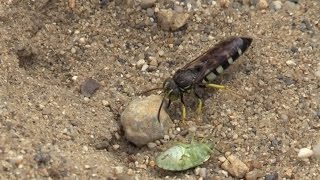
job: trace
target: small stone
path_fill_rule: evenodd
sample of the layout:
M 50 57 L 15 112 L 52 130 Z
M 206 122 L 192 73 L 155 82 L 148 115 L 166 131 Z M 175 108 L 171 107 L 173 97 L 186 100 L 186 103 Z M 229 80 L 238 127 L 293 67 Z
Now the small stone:
M 290 1 L 286 1 L 284 4 L 284 9 L 285 9 L 293 13 L 293 12 L 299 8 L 299 6 L 297 4 Z
M 313 147 L 313 155 L 318 158 L 320 158 L 320 143 L 316 145 Z
M 71 53 L 74 54 L 75 54 L 77 50 L 75 49 L 77 48 L 72 47 L 71 49 Z
M 150 168 L 151 166 L 153 169 L 156 165 L 155 161 L 151 160 L 149 163 Z
M 198 175 L 200 174 L 200 169 L 202 168 L 198 167 L 196 168 L 195 169 L 195 175 L 199 176 Z
M 272 8 L 276 11 L 280 10 L 282 6 L 282 2 L 280 1 L 273 1 L 272 4 Z
M 199 174 L 201 176 L 199 177 L 206 178 L 207 174 L 207 169 L 205 168 L 200 168 Z
M 70 79 L 72 79 L 72 81 L 77 81 L 78 76 L 74 76 Z
M 86 97 L 90 97 L 100 88 L 100 84 L 95 80 L 91 78 L 89 78 L 85 80 L 82 84 L 80 88 L 80 91 L 82 95 Z
M 154 12 L 155 14 L 154 9 L 150 8 L 149 8 L 146 10 L 148 16 L 150 17 L 154 16 Z
M 122 174 L 124 171 L 124 167 L 118 166 L 113 168 L 115 174 Z
M 169 141 L 170 140 L 170 136 L 168 135 L 164 135 L 164 140 Z
M 145 9 L 150 8 L 154 6 L 156 2 L 156 0 L 141 0 L 141 1 L 140 5 L 142 9 Z
M 264 176 L 264 172 L 263 171 L 258 169 L 254 169 L 254 170 L 247 173 L 245 177 L 246 180 L 257 180 L 259 178 Z
M 149 65 L 148 64 L 144 64 L 141 69 L 141 71 L 146 71 L 148 69 Z
M 83 44 L 87 41 L 86 40 L 84 37 L 81 37 L 79 40 L 80 43 Z
M 158 53 L 160 57 L 163 57 L 164 53 L 164 51 L 163 50 L 159 50 Z
M 50 162 L 51 158 L 51 157 L 50 155 L 46 153 L 40 152 L 41 153 L 37 153 L 34 157 L 35 162 L 36 161 L 38 165 L 46 165 Z
M 120 145 L 119 144 L 115 144 L 112 146 L 114 150 L 116 150 L 120 148 Z
M 152 58 L 152 60 L 150 62 L 150 66 L 152 66 L 157 67 L 158 65 L 157 59 L 156 58 Z
M 292 60 L 288 60 L 287 62 L 286 60 L 286 64 L 289 66 L 296 66 L 296 63 Z
M 163 138 L 168 131 L 171 126 L 172 122 L 168 114 L 162 108 L 160 115 L 160 123 L 157 117 L 159 108 L 163 97 L 158 95 L 153 95 L 140 99 L 136 99 L 129 103 L 129 104 L 125 109 L 121 115 L 121 123 L 123 127 L 125 134 L 126 139 L 131 142 L 138 146 L 146 145 L 150 142 L 154 142 L 156 140 Z
M 279 173 L 275 172 L 274 173 L 266 175 L 265 178 L 265 180 L 278 180 L 278 174 Z
M 152 149 L 156 147 L 158 145 L 155 143 L 151 142 L 147 144 L 148 148 Z
M 317 71 L 313 74 L 317 77 L 320 78 L 320 69 L 319 71 Z
M 146 63 L 144 59 L 141 59 L 137 61 L 136 65 L 139 69 L 140 68 Z
M 127 174 L 131 176 L 135 175 L 134 174 L 134 170 L 132 169 L 128 169 Z
M 287 170 L 286 168 L 283 174 L 284 178 L 291 179 L 292 179 L 293 171 L 291 168 L 287 168 Z
M 109 105 L 109 101 L 105 100 L 102 100 L 103 107 L 104 106 L 109 106 L 110 104 Z
M 218 160 L 221 162 L 225 162 L 227 160 L 224 156 L 220 156 L 219 158 L 218 156 Z
M 184 26 L 187 22 L 190 16 L 188 13 L 179 13 L 175 11 L 171 10 L 160 10 L 157 14 L 157 15 L 159 22 L 160 27 L 164 30 L 169 31 L 175 31 Z
M 84 165 L 85 170 L 86 169 L 90 169 L 91 168 L 90 165 Z
M 313 151 L 311 149 L 307 148 L 302 148 L 299 150 L 298 157 L 301 158 L 308 158 L 312 156 L 313 155 Z
M 260 9 L 267 9 L 269 5 L 267 0 L 259 0 L 257 4 L 257 7 Z
M 243 178 L 248 171 L 249 173 L 249 168 L 240 160 L 235 156 L 233 155 L 231 155 L 227 157 L 227 161 L 224 162 L 221 166 L 221 168 L 227 171 L 232 175 L 238 178 Z
M 228 0 L 219 0 L 219 3 L 220 7 L 224 8 L 228 8 L 230 5 L 230 1 Z

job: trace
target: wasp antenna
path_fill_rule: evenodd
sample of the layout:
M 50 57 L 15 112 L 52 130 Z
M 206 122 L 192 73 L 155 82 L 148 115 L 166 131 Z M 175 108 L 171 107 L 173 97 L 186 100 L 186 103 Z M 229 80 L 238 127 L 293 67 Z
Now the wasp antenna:
M 161 102 L 161 104 L 158 111 L 157 117 L 159 124 L 160 122 L 160 115 L 163 104 L 164 104 L 165 96 L 163 96 L 163 98 Z
M 149 92 L 156 90 L 160 90 L 163 88 L 158 87 L 154 88 L 143 91 L 137 94 L 139 95 L 143 95 Z

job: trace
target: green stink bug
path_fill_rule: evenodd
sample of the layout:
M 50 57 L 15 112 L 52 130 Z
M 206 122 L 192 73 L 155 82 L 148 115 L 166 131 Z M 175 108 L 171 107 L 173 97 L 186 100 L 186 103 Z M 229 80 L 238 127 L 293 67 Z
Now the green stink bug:
M 173 171 L 181 171 L 189 169 L 197 166 L 200 165 L 209 159 L 212 152 L 213 151 L 211 145 L 204 143 L 192 143 L 190 144 L 179 144 L 172 147 L 163 152 L 158 156 L 156 158 L 156 162 L 157 166 L 163 169 Z

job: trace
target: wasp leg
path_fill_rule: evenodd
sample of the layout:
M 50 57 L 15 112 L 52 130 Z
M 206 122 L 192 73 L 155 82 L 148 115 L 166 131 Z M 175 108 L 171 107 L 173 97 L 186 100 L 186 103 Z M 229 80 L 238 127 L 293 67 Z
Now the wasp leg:
M 185 103 L 183 97 L 183 95 L 181 95 L 180 99 L 181 97 L 182 108 L 181 106 L 182 110 L 182 123 L 185 124 L 186 114 L 186 108 Z
M 195 87 L 195 89 L 194 93 L 197 98 L 198 102 L 197 111 L 198 119 L 200 120 L 201 118 L 203 105 L 203 101 L 201 95 L 200 97 L 199 91 L 203 88 L 199 87 Z
M 231 93 L 236 95 L 240 97 L 242 97 L 244 96 L 240 94 L 230 88 L 226 86 L 219 85 L 215 84 L 206 84 L 206 87 L 209 87 L 219 89 L 224 89 L 230 91 Z
M 213 84 L 206 84 L 207 87 L 210 87 L 220 89 L 226 89 L 226 87 L 221 85 Z

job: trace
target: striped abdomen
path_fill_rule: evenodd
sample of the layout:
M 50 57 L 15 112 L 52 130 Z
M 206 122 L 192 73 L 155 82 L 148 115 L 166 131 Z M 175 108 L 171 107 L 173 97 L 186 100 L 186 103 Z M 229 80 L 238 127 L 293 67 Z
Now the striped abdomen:
M 252 40 L 251 38 L 240 37 L 236 37 L 225 41 L 221 42 L 210 51 L 208 53 L 209 56 L 212 56 L 206 62 L 209 67 L 205 73 L 205 78 L 203 79 L 203 83 L 207 83 L 212 81 L 214 80 L 221 74 L 232 64 L 237 60 L 239 56 L 243 54 L 248 48 L 251 44 Z

